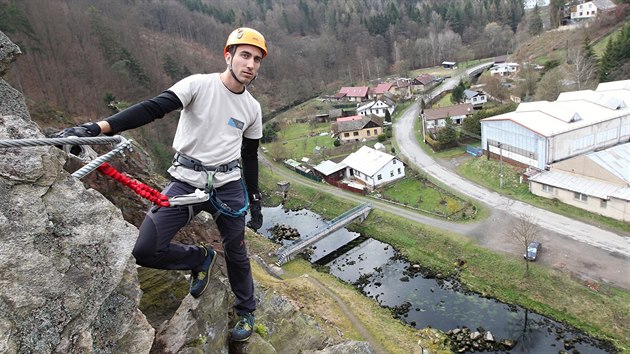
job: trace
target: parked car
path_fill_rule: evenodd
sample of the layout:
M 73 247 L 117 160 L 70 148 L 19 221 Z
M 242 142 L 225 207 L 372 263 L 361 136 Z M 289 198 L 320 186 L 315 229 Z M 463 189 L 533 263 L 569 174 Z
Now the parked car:
M 537 258 L 542 248 L 542 246 L 540 242 L 536 241 L 533 241 L 528 244 L 526 255 L 525 253 L 523 257 L 529 261 L 535 261 Z

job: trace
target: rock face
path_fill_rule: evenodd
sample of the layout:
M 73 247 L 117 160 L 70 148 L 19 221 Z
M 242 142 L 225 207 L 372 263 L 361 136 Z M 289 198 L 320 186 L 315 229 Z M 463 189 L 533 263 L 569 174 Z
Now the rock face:
M 33 353 L 112 352 L 124 347 L 138 349 L 138 353 L 147 352 L 153 341 L 154 331 L 138 308 L 141 292 L 139 288 L 134 262 L 129 256 L 135 241 L 137 229 L 123 220 L 120 210 L 95 191 L 87 189 L 63 170 L 65 155 L 56 147 L 26 147 L 22 148 L 3 148 L 0 154 L 0 233 L 2 240 L 0 247 L 0 353 Z M 22 95 L 0 79 L 0 139 L 45 138 L 36 125 L 31 120 Z M 0 32 L 0 72 L 6 72 L 8 65 L 21 51 Z
M 131 254 L 138 232 L 137 228 L 125 220 L 121 209 L 95 190 L 85 187 L 89 182 L 76 180 L 65 169 L 67 156 L 55 146 L 38 147 L 0 147 L 0 353 L 264 353 L 331 352 L 373 353 L 371 345 L 361 342 L 340 343 L 340 339 L 328 338 L 313 319 L 298 312 L 297 308 L 280 295 L 257 286 L 257 327 L 264 328 L 244 344 L 230 344 L 227 333 L 231 325 L 230 316 L 233 300 L 221 258 L 214 269 L 208 292 L 196 300 L 187 294 L 185 273 L 173 271 L 155 275 L 143 275 L 145 293 L 141 290 L 137 267 Z M 31 119 L 23 96 L 0 78 L 0 140 L 45 138 L 38 126 Z M 20 53 L 19 48 L 0 31 L 0 74 L 6 74 L 9 65 Z M 191 230 L 185 233 L 186 242 L 207 232 L 218 238 L 212 219 L 196 218 Z M 153 300 L 141 307 L 141 300 Z M 139 308 L 152 312 L 145 315 Z

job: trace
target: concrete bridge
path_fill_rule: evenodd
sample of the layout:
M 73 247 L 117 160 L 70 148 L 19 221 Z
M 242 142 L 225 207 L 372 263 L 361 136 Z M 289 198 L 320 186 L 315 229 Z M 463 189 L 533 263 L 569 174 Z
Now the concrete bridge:
M 332 233 L 342 228 L 357 219 L 361 222 L 367 217 L 372 208 L 371 203 L 365 202 L 345 212 L 329 222 L 326 227 L 290 245 L 282 247 L 277 251 L 278 260 L 275 265 L 281 266 L 294 258 L 296 254 L 298 254 L 308 247 L 321 240 Z

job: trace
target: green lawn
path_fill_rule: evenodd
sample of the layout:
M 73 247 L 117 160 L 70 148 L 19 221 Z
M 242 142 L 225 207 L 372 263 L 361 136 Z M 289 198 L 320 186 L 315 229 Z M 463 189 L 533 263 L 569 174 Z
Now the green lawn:
M 496 160 L 489 160 L 484 156 L 470 160 L 459 166 L 458 172 L 466 178 L 476 183 L 499 193 L 562 215 L 613 230 L 625 232 L 630 232 L 630 225 L 621 221 L 598 215 L 570 205 L 562 203 L 555 199 L 550 199 L 539 197 L 529 192 L 528 183 L 520 183 L 520 177 L 522 170 L 503 162 L 503 188 L 500 187 L 500 180 L 499 175 L 500 163 Z
M 400 181 L 388 187 L 382 192 L 382 196 L 387 199 L 392 200 L 405 205 L 431 213 L 444 216 L 449 216 L 469 206 L 466 202 L 438 188 L 427 180 L 411 175 Z M 473 210 L 469 210 L 468 214 L 463 217 L 471 216 Z

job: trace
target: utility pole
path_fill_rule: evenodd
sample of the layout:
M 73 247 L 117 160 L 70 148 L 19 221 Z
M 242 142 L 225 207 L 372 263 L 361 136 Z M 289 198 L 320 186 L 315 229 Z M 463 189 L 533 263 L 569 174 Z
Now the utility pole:
M 501 190 L 503 187 L 503 169 L 502 150 L 502 145 L 499 141 L 498 143 L 498 145 L 500 152 L 500 159 L 499 170 L 500 186 Z

